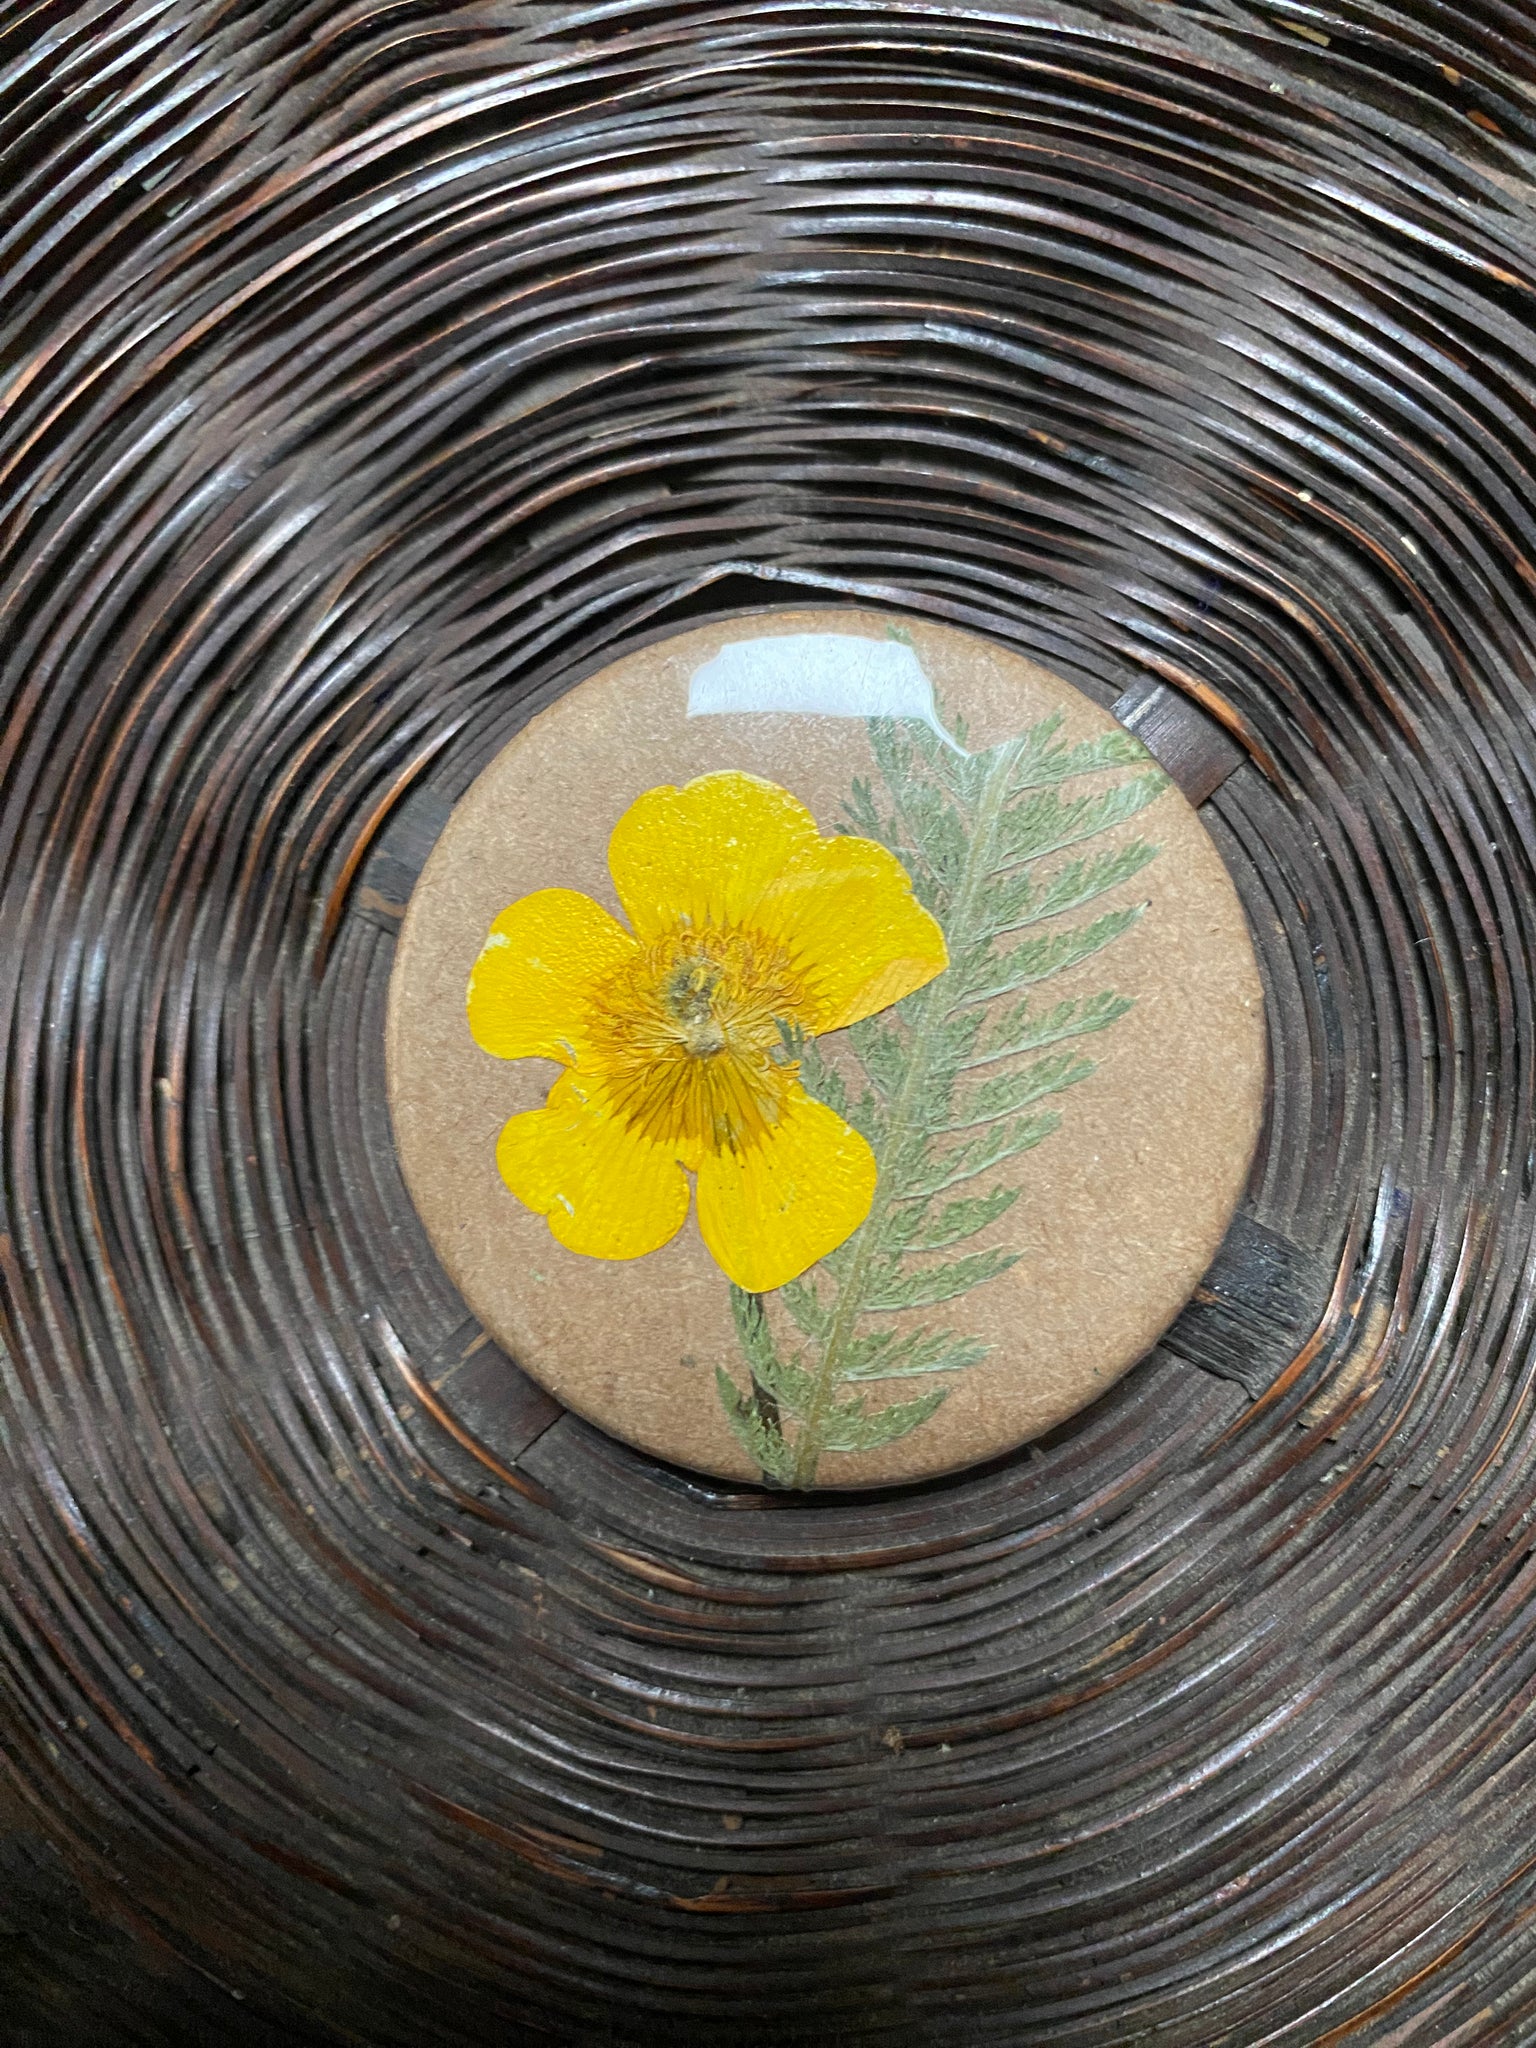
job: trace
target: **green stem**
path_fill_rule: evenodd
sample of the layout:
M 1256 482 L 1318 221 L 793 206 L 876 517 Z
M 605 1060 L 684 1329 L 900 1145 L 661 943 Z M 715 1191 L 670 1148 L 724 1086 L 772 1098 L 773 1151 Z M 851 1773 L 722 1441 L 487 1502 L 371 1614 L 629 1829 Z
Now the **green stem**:
M 874 1262 L 880 1255 L 887 1216 L 896 1197 L 888 1167 L 913 1133 L 913 1110 L 926 1088 L 936 1025 L 948 1012 L 940 996 L 946 976 L 941 975 L 922 992 L 910 1020 L 909 1054 L 900 1089 L 892 1103 L 880 1152 L 874 1202 L 860 1231 L 823 1344 L 813 1392 L 797 1433 L 789 1484 L 804 1487 L 813 1483 L 829 1414 L 841 1381 L 843 1357 L 864 1311 L 863 1300 Z M 1016 766 L 1029 741 L 1023 737 L 1000 746 L 979 797 L 964 866 L 944 929 L 951 962 L 971 944 L 978 900 L 994 863 L 995 839 Z

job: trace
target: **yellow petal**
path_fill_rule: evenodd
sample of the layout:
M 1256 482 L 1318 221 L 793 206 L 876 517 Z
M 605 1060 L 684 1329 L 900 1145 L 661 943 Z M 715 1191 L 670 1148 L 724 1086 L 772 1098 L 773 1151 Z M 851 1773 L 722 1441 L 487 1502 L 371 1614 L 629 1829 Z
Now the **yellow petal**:
M 685 921 L 695 928 L 727 928 L 743 920 L 796 854 L 817 842 L 816 822 L 805 806 L 778 785 L 741 771 L 722 771 L 699 777 L 680 788 L 666 784 L 644 793 L 618 820 L 609 842 L 609 867 L 622 905 L 642 940 L 663 936 Z
M 498 1167 L 510 1191 L 533 1212 L 544 1215 L 555 1238 L 573 1252 L 608 1260 L 634 1259 L 660 1248 L 674 1236 L 686 1216 L 689 1199 L 687 1178 L 670 1150 L 640 1137 L 590 1099 L 584 1086 L 568 1073 L 556 1081 L 544 1108 L 512 1117 L 503 1128 L 497 1150 Z
M 482 1049 L 504 1059 L 544 1056 L 570 1063 L 582 1041 L 584 1018 L 592 1005 L 594 989 L 636 950 L 636 942 L 596 901 L 574 890 L 544 889 L 519 899 L 497 916 L 470 976 L 467 1005 L 471 1033 Z
M 925 985 L 949 965 L 941 926 L 915 899 L 907 873 L 895 856 L 872 841 L 855 836 L 821 840 L 800 852 L 762 898 L 751 920 L 752 927 L 784 946 L 809 993 L 809 1008 L 796 1019 L 817 1033 L 841 1028 L 875 1013 Z
M 869 1214 L 876 1183 L 876 1161 L 867 1142 L 828 1107 L 811 1099 L 796 1085 L 786 1096 L 783 1115 L 767 1136 L 743 1150 L 709 1153 L 699 1162 L 697 1188 L 699 1226 L 709 1250 L 730 1279 L 749 1292 L 767 1292 L 798 1276 L 851 1235 Z

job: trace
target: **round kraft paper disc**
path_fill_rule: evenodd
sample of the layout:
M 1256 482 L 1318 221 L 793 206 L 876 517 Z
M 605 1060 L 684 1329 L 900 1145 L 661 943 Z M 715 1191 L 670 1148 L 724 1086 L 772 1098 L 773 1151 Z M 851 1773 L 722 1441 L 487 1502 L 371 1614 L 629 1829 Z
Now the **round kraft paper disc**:
M 432 1242 L 472 1311 L 518 1364 L 581 1416 L 657 1456 L 719 1475 L 799 1487 L 878 1486 L 953 1471 L 1036 1437 L 1093 1400 L 1146 1353 L 1192 1293 L 1220 1243 L 1246 1182 L 1263 1110 L 1266 1052 L 1260 981 L 1236 890 L 1194 809 L 1109 714 L 1059 678 L 977 636 L 869 612 L 842 610 L 740 616 L 648 646 L 568 690 L 516 735 L 460 801 L 419 879 L 400 936 L 388 1016 L 388 1093 L 403 1173 Z

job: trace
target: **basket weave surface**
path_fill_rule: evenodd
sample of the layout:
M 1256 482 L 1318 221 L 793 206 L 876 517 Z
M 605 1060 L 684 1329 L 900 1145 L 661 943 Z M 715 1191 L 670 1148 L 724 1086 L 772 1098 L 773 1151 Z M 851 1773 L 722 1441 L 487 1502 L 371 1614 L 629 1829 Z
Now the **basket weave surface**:
M 1536 1057 L 1536 397 L 1532 384 L 1536 15 L 1350 0 L 759 4 L 80 0 L 1 15 L 0 968 L 5 993 L 0 1400 L 0 1974 L 20 2042 L 826 2044 L 1001 2048 L 1536 2040 L 1532 1295 Z M 1275 1089 L 1253 1192 L 1204 1293 L 1149 1362 L 1046 1445 L 954 1479 L 878 1497 L 797 1501 L 664 1470 L 563 1415 L 467 1324 L 401 1188 L 383 1100 L 381 1016 L 399 910 L 451 803 L 533 707 L 629 645 L 718 612 L 838 594 L 989 632 L 1118 706 L 1202 804 L 1249 908 L 1270 1004 Z

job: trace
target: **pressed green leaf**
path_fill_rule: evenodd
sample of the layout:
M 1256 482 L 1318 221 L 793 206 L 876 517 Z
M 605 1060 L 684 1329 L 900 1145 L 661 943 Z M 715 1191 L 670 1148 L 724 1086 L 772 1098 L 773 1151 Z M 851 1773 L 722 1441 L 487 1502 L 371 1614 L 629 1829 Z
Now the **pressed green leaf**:
M 1061 1117 L 1054 1111 L 1027 1114 L 1005 1123 L 985 1127 L 979 1135 L 937 1156 L 932 1164 L 935 1178 L 904 1190 L 897 1200 L 928 1200 L 1038 1145 L 1060 1127 Z
M 872 1144 L 877 1142 L 881 1133 L 881 1110 L 879 1098 L 873 1089 L 867 1087 L 857 1098 L 853 1097 L 845 1077 L 826 1061 L 815 1042 L 800 1035 L 793 1041 L 798 1062 L 798 1078 L 806 1093 L 833 1110 Z
M 889 846 L 890 842 L 890 828 L 875 802 L 870 784 L 862 779 L 855 779 L 852 785 L 852 792 L 844 807 L 847 819 L 852 829 L 861 836 Z
M 1160 849 L 1144 840 L 1137 840 L 1103 854 L 1069 863 L 1044 880 L 1026 900 L 1018 897 L 1017 892 L 999 891 L 996 901 L 999 909 L 989 921 L 989 936 L 994 938 L 1079 908 L 1136 876 L 1155 858 Z
M 909 1433 L 931 1417 L 947 1396 L 948 1388 L 939 1388 L 910 1401 L 894 1404 L 871 1414 L 859 1408 L 842 1407 L 833 1410 L 826 1427 L 825 1448 L 832 1451 L 850 1452 L 880 1448 Z
M 841 1112 L 850 1126 L 856 1130 L 874 1147 L 878 1146 L 883 1130 L 883 1119 L 880 1101 L 872 1089 L 866 1089 L 857 1100 L 850 1101 L 845 1111 Z
M 956 1086 L 965 1070 L 967 1056 L 977 1037 L 976 1030 L 924 1032 L 926 1055 L 923 1072 L 908 1084 L 901 1110 L 901 1130 L 892 1129 L 880 1153 L 882 1170 L 898 1180 L 917 1165 L 937 1134 L 950 1122 Z M 979 1008 L 960 1020 L 979 1025 L 984 1019 Z
M 1089 997 L 1062 1001 L 1036 1017 L 1027 998 L 993 1026 L 986 1043 L 963 1063 L 967 1071 L 997 1063 L 1054 1043 L 1106 1029 L 1134 1007 L 1134 999 L 1106 990 Z
M 935 1215 L 925 1220 L 919 1211 L 915 1228 L 905 1241 L 905 1248 L 912 1252 L 941 1250 L 971 1237 L 994 1222 L 1012 1206 L 1022 1191 L 1019 1187 L 998 1187 L 981 1196 L 965 1197 L 947 1204 Z
M 734 1435 L 759 1468 L 771 1477 L 784 1481 L 790 1478 L 793 1466 L 793 1455 L 781 1434 L 768 1423 L 749 1399 L 743 1395 L 723 1368 L 716 1367 L 716 1383 L 723 1410 Z
M 1055 788 L 1031 795 L 1017 803 L 1005 815 L 999 830 L 997 868 L 1003 873 L 1023 862 L 1032 862 L 1085 841 L 1139 814 L 1170 787 L 1167 776 L 1158 770 L 1105 790 L 1074 798 L 1065 798 Z
M 842 1380 L 852 1384 L 966 1370 L 986 1356 L 990 1347 L 977 1340 L 955 1337 L 950 1331 L 930 1330 L 903 1333 L 889 1328 L 855 1338 L 846 1351 Z
M 886 1280 L 878 1291 L 871 1289 L 865 1304 L 869 1312 L 887 1312 L 937 1305 L 999 1275 L 1018 1262 L 1019 1254 L 996 1247 L 954 1260 L 921 1267 L 910 1267 Z
M 878 1292 L 899 1275 L 902 1264 L 902 1250 L 886 1239 L 883 1232 L 877 1231 L 878 1251 L 866 1261 L 863 1277 L 865 1292 Z
M 859 1241 L 859 1233 L 855 1232 L 853 1236 L 825 1255 L 814 1270 L 819 1275 L 840 1282 L 855 1254 Z
M 1043 762 L 1059 756 L 1063 750 L 1056 739 L 1064 722 L 1064 714 L 1058 710 L 1050 713 L 1029 730 L 1014 748 L 1011 762 L 1003 761 L 1009 791 L 1033 786 Z M 1001 760 L 1005 750 L 1001 747 L 992 750 L 991 759 Z
M 1057 1053 L 1035 1061 L 1021 1069 L 990 1078 L 976 1086 L 963 1104 L 963 1114 L 947 1127 L 952 1130 L 964 1130 L 1014 1115 L 1029 1105 L 1078 1084 L 1097 1070 L 1097 1062 L 1073 1053 Z
M 892 1327 L 889 1318 L 952 1300 L 1008 1270 L 1020 1253 L 1003 1245 L 942 1257 L 1002 1219 L 1021 1193 L 1017 1185 L 940 1198 L 1023 1154 L 1060 1127 L 1059 1114 L 1032 1106 L 1086 1078 L 1094 1064 L 1074 1049 L 1048 1049 L 1109 1027 L 1132 1006 L 1111 990 L 1033 1010 L 1030 1001 L 998 1002 L 1089 958 L 1129 930 L 1145 906 L 1128 906 L 1002 949 L 996 942 L 1032 923 L 1063 917 L 1133 878 L 1157 853 L 1146 841 L 1085 853 L 1047 869 L 1047 859 L 1133 818 L 1169 786 L 1136 740 L 1116 732 L 1077 745 L 1062 741 L 1062 716 L 1053 714 L 1020 737 L 974 755 L 956 754 L 914 721 L 871 721 L 868 732 L 885 790 L 856 781 L 846 811 L 851 828 L 885 846 L 904 864 L 917 897 L 941 922 L 949 949 L 949 971 L 885 1014 L 853 1026 L 847 1043 L 867 1082 L 862 1094 L 800 1034 L 784 1031 L 784 1058 L 798 1060 L 801 1084 L 865 1134 L 878 1159 L 874 1205 L 863 1227 L 782 1293 L 784 1313 L 808 1341 L 786 1358 L 760 1300 L 733 1301 L 741 1348 L 754 1380 L 750 1399 L 727 1379 L 721 1393 L 734 1431 L 770 1476 L 810 1484 L 822 1453 L 860 1451 L 894 1441 L 927 1420 L 945 1396 L 943 1386 L 874 1412 L 838 1390 L 880 1381 L 950 1375 L 976 1364 L 988 1347 L 948 1329 Z M 1126 767 L 1143 772 L 1072 797 L 1062 785 Z
M 936 707 L 940 722 L 950 733 L 962 751 L 958 753 L 941 741 L 927 725 L 907 723 L 914 755 L 934 778 L 952 795 L 964 802 L 974 779 L 970 771 L 975 758 L 964 751 L 968 743 L 968 728 L 963 718 L 947 711 L 936 691 Z
M 804 1335 L 816 1339 L 826 1334 L 830 1318 L 829 1311 L 820 1298 L 813 1282 L 806 1276 L 788 1283 L 779 1290 L 779 1295 L 796 1325 Z
M 808 1094 L 831 1109 L 848 1121 L 850 1105 L 847 1086 L 843 1077 L 825 1061 L 814 1041 L 804 1040 L 799 1049 L 799 1077 L 801 1085 Z
M 898 1091 L 907 1067 L 906 1048 L 902 1039 L 885 1025 L 874 1019 L 866 1019 L 851 1028 L 849 1035 L 852 1046 L 879 1093 L 888 1099 Z
M 913 1091 L 907 1103 L 908 1121 L 919 1148 L 928 1142 L 929 1134 L 945 1125 L 949 1119 L 954 1087 L 959 1075 L 958 1066 L 935 1064 L 931 1066 L 922 1086 Z M 899 1164 L 898 1155 L 892 1154 L 892 1168 Z
M 980 897 L 980 916 L 977 937 L 978 947 L 988 946 L 995 938 L 1016 929 L 1033 918 L 1043 884 L 1027 867 L 996 877 L 987 884 Z
M 965 864 L 967 837 L 964 822 L 955 807 L 931 784 L 907 783 L 896 796 L 898 823 L 935 880 L 951 890 Z
M 974 1009 L 954 1011 L 947 1009 L 924 1024 L 924 1064 L 934 1073 L 948 1076 L 959 1072 L 973 1050 L 985 1021 L 983 1014 Z
M 861 814 L 881 823 L 881 843 L 902 859 L 916 888 L 926 876 L 946 890 L 965 861 L 966 827 L 941 785 L 913 772 L 913 755 L 908 741 L 892 732 L 880 738 L 873 729 L 890 721 L 870 722 L 870 738 L 895 810 L 886 824 L 871 800 L 857 807 Z
M 1089 923 L 1027 941 L 1001 955 L 991 958 L 975 975 L 976 985 L 966 986 L 961 999 L 968 1004 L 978 1004 L 1049 979 L 1101 951 L 1137 922 L 1147 907 L 1143 904 L 1108 912 Z
M 1106 733 L 1087 741 L 1064 747 L 1048 747 L 1022 768 L 1016 786 L 1038 786 L 1045 783 L 1058 783 L 1111 769 L 1145 765 L 1149 759 L 1147 748 L 1131 734 L 1122 730 Z
M 753 1369 L 754 1383 L 760 1386 L 792 1417 L 803 1418 L 814 1403 L 816 1385 L 815 1376 L 795 1362 L 774 1354 Z
M 729 1290 L 734 1324 L 744 1357 L 755 1376 L 761 1377 L 761 1368 L 766 1365 L 770 1368 L 777 1362 L 777 1354 L 761 1296 L 747 1291 L 732 1283 Z
M 914 782 L 914 756 L 908 735 L 911 729 L 909 722 L 874 718 L 866 724 L 871 747 L 888 793 L 893 801 L 899 801 L 900 793 Z
M 1157 844 L 1138 838 L 1098 854 L 1077 858 L 1049 874 L 1032 916 L 1036 920 L 1060 915 L 1075 909 L 1135 877 L 1156 858 L 1161 849 Z
M 914 896 L 922 906 L 943 925 L 951 900 L 950 891 L 926 867 L 902 857 L 912 883 Z

